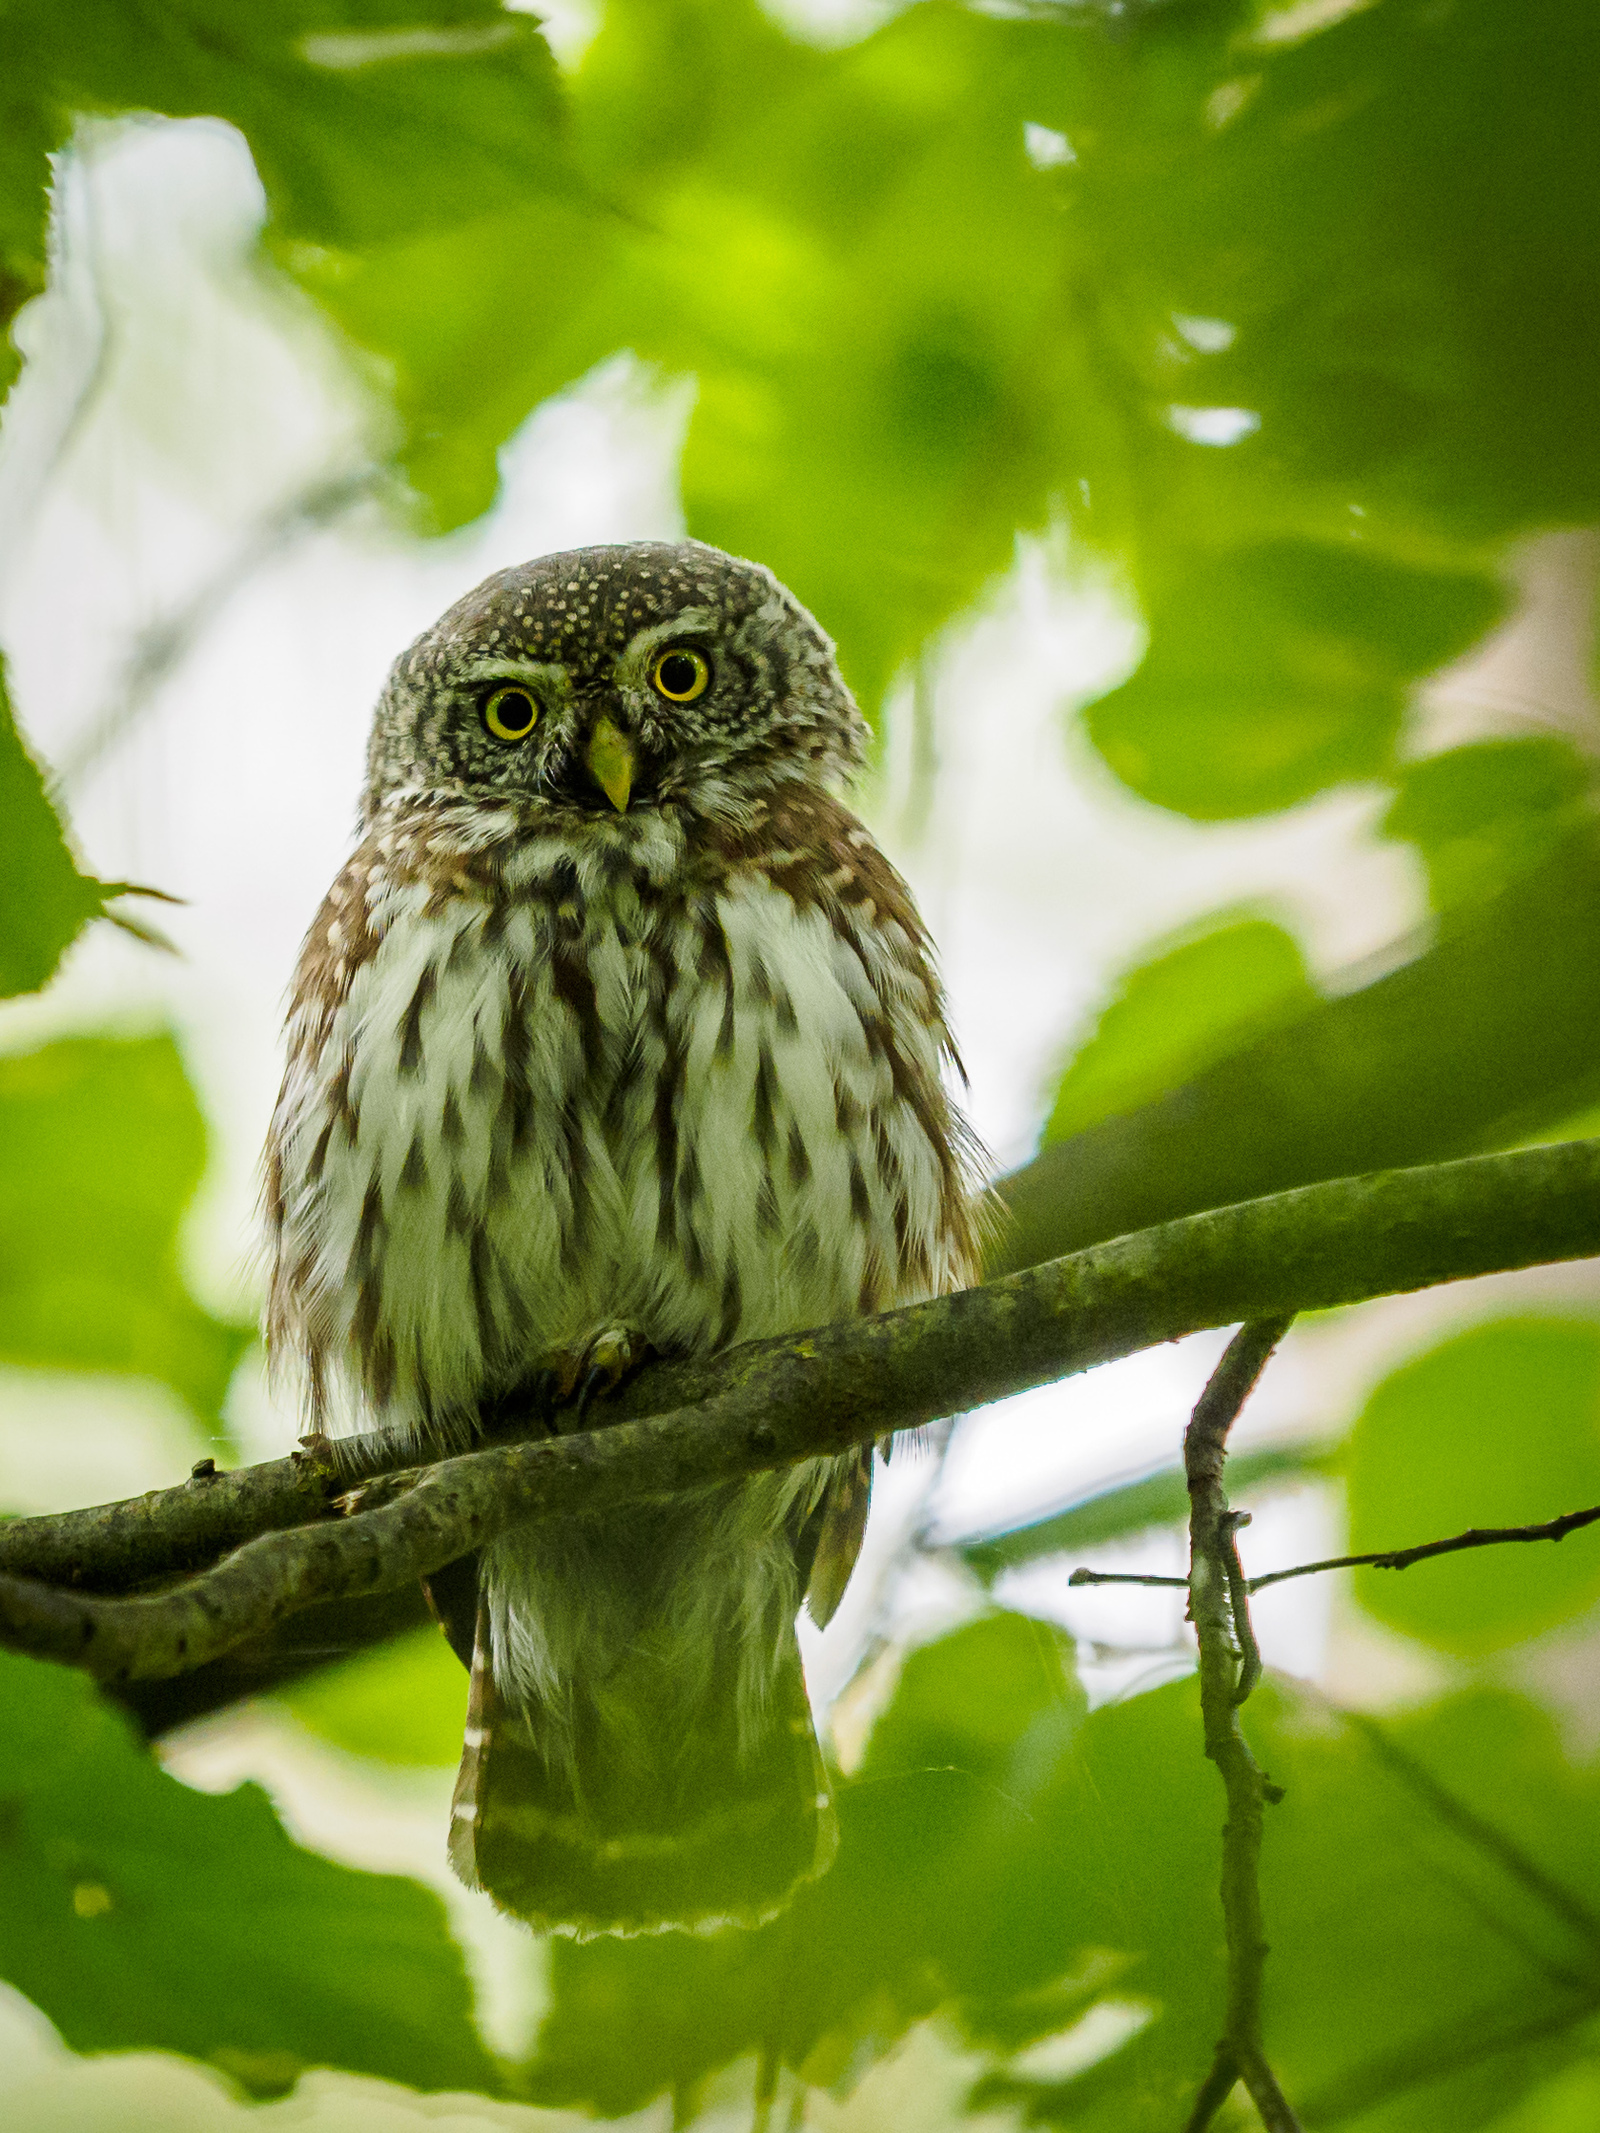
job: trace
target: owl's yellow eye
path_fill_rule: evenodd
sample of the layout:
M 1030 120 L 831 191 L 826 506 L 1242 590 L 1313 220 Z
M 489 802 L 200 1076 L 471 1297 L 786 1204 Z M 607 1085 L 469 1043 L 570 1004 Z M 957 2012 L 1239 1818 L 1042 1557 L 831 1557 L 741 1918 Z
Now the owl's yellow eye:
M 499 741 L 512 742 L 525 738 L 532 730 L 538 718 L 538 706 L 528 691 L 517 686 L 497 689 L 487 700 L 483 708 L 483 719 L 488 732 Z
M 708 662 L 698 651 L 678 645 L 662 651 L 654 661 L 650 674 L 651 683 L 659 694 L 674 704 L 690 702 L 702 695 L 709 685 L 711 674 Z

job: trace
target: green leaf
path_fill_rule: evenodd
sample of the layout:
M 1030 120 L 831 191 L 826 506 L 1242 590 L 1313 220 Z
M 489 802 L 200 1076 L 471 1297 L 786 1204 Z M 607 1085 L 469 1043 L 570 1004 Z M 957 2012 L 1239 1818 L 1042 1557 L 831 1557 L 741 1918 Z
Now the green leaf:
M 1304 2123 L 1407 2133 L 1485 2126 L 1597 2037 L 1589 1977 L 1600 1932 L 1600 1784 L 1566 1763 L 1549 1717 L 1508 1695 L 1463 1695 L 1383 1725 L 1348 1717 L 1288 1684 L 1271 1684 L 1245 1707 L 1244 1732 L 1285 1797 L 1267 1811 L 1261 1863 L 1262 1912 L 1271 1948 L 1264 2001 L 1268 2055 Z M 1082 1760 L 1064 1771 L 1039 1838 L 1074 1861 L 1075 1896 L 1068 1933 L 1078 1947 L 1119 1950 L 1129 1957 L 1106 1996 L 1144 2002 L 1152 2018 L 1113 2058 L 1059 2084 L 1002 2070 L 976 2089 L 974 2104 L 1021 2105 L 1029 2118 L 1086 2133 L 1162 2133 L 1182 2122 L 1209 2061 L 1223 2013 L 1222 1926 L 1216 1891 L 1223 1794 L 1201 1755 L 1197 1686 L 1190 1680 L 1097 1712 L 1084 1732 Z
M 1049 1146 L 1000 1186 L 1010 1217 L 988 1262 L 994 1274 L 1189 1213 L 1331 1177 L 1436 1160 L 1508 1143 L 1572 1118 L 1600 1092 L 1600 839 L 1586 829 L 1498 895 L 1445 914 L 1436 946 L 1374 983 L 1329 1000 L 1281 1029 L 1258 1037 L 1169 1094 Z
M 1044 1557 L 1077 1553 L 1157 1527 L 1187 1524 L 1190 1506 L 1185 1474 L 1179 1467 L 1165 1468 L 1109 1487 L 1018 1526 L 953 1545 L 967 1567 L 988 1585 L 1007 1571 Z M 1293 1444 L 1231 1455 L 1227 1467 L 1229 1496 L 1234 1503 L 1325 1477 L 1330 1469 L 1330 1447 L 1314 1444 Z
M 1518 2102 L 1506 2117 L 1494 2121 L 1493 2133 L 1589 2133 L 1600 2120 L 1600 2063 L 1594 2062 L 1567 2070 Z
M 1394 5 L 1352 9 L 1321 29 L 1257 37 L 1258 8 L 1215 3 L 1147 10 L 1100 41 L 1065 23 L 1083 58 L 1032 114 L 1067 135 L 1077 158 L 1059 173 L 1087 293 L 1080 312 L 1098 386 L 1121 417 L 1106 459 L 1081 465 L 1093 498 L 1083 528 L 1127 555 L 1152 631 L 1146 670 L 1090 721 L 1118 771 L 1164 804 L 1204 816 L 1282 804 L 1328 780 L 1382 771 L 1405 685 L 1492 613 L 1490 545 L 1523 525 L 1588 519 L 1600 498 L 1600 430 L 1582 356 L 1600 327 L 1600 172 L 1582 151 L 1600 116 L 1600 21 L 1553 0 L 1508 12 L 1494 0 L 1464 0 L 1445 15 Z
M 29 1366 L 149 1376 L 171 1385 L 204 1420 L 215 1421 L 234 1368 L 253 1335 L 252 1327 L 218 1319 L 193 1301 L 182 1280 L 178 1251 L 179 1226 L 205 1167 L 205 1135 L 200 1113 L 171 1037 L 133 1040 L 73 1039 L 0 1060 L 0 1360 Z
M 1196 1684 L 1190 1679 L 1083 1716 L 1058 1632 L 996 1613 L 912 1655 L 857 1774 L 838 1788 L 843 1839 L 837 1865 L 787 1916 L 759 1933 L 555 1946 L 550 2001 L 530 2079 L 535 2097 L 621 2113 L 668 2089 L 689 2097 L 703 2078 L 763 2045 L 814 2085 L 847 2089 L 921 2017 L 937 2013 L 990 2059 L 970 2102 L 1088 2133 L 1166 2133 L 1186 2118 L 1222 2024 L 1225 1975 L 1217 1884 L 1224 1795 L 1204 1757 Z M 1507 1695 L 1465 1695 L 1378 1727 L 1289 1684 L 1268 1684 L 1246 1706 L 1244 1730 L 1285 1797 L 1268 1812 L 1262 1863 L 1263 1912 L 1272 1946 L 1266 1996 L 1268 2052 L 1309 2124 L 1340 2123 L 1381 2133 L 1471 2132 L 1553 2077 L 1597 2032 L 1590 1979 L 1600 1931 L 1600 1777 L 1568 1766 L 1549 1718 Z M 1134 2034 L 1084 2072 L 1053 2079 L 1012 2055 L 1060 2036 L 1100 2004 L 1134 2010 Z
M 1071 1645 L 1058 1631 L 1020 1616 L 994 1613 L 908 1659 L 895 1700 L 876 1728 L 863 1769 L 836 1789 L 842 1840 L 836 1867 L 759 1932 L 552 1944 L 550 2004 L 528 2079 L 534 2101 L 583 2104 L 617 2115 L 769 2043 L 818 2086 L 849 2080 L 955 1992 L 1037 1991 L 1053 1979 L 1070 1897 L 1071 1867 L 1034 1843 L 1037 1806 L 1083 1723 L 1083 1698 L 1071 1672 Z
M 1147 663 L 1089 722 L 1118 772 L 1163 804 L 1205 817 L 1279 807 L 1341 780 L 1385 776 L 1410 683 L 1488 628 L 1500 610 L 1495 545 L 1525 526 L 1591 517 L 1600 503 L 1600 436 L 1585 356 L 1600 332 L 1600 181 L 1579 150 L 1600 124 L 1600 25 L 1562 0 L 1466 0 L 1443 16 L 1392 5 L 1353 11 L 1318 34 L 1262 39 L 1250 0 L 1000 21 L 944 4 L 910 6 L 860 43 L 821 53 L 781 34 L 750 0 L 615 0 L 572 85 L 573 139 L 598 209 L 486 187 L 463 220 L 423 238 L 295 263 L 306 284 L 396 381 L 408 470 L 438 525 L 482 508 L 494 491 L 496 452 L 535 404 L 621 349 L 698 383 L 683 472 L 691 530 L 771 562 L 825 619 L 865 700 L 1008 562 L 1015 531 L 1059 517 L 1123 566 L 1152 626 Z M 1027 125 L 1059 129 L 1052 169 L 1029 163 Z
M 303 1724 L 331 1743 L 350 1752 L 392 1764 L 454 1766 L 460 1759 L 468 1682 L 466 1673 L 436 1627 L 419 1630 L 365 1653 L 314 1672 L 284 1694 L 283 1700 Z
M 1193 573 L 1152 607 L 1150 650 L 1136 674 L 1084 714 L 1090 736 L 1119 778 L 1146 798 L 1204 820 L 1284 809 L 1338 782 L 1376 779 L 1388 775 L 1410 685 L 1415 677 L 1461 653 L 1502 616 L 1505 602 L 1496 584 L 1479 575 L 1420 570 L 1369 555 L 1299 542 L 1244 547 Z
M 473 2029 L 468 1981 L 436 1896 L 404 1878 L 351 1871 L 298 1848 L 286 1835 L 261 1789 L 249 1784 L 219 1798 L 194 1792 L 163 1773 L 82 1675 L 0 1653 L 0 1801 L 4 1801 L 5 1895 L 0 1904 L 0 1974 L 47 2013 L 72 2049 L 91 2052 L 149 2049 L 181 2052 L 219 2066 L 256 2094 L 286 2090 L 305 2066 L 334 2066 L 428 2089 L 498 2088 L 497 2072 Z
M 1351 1553 L 1375 1552 L 1483 1527 L 1539 1523 L 1600 1501 L 1600 1326 L 1591 1321 L 1497 1320 L 1472 1328 L 1415 1357 L 1383 1381 L 1370 1397 L 1350 1437 L 1347 1460 Z M 1384 1623 L 1448 1652 L 1471 1655 L 1504 1649 L 1588 1609 L 1600 1595 L 1600 1544 L 1581 1531 L 1562 1544 L 1508 1545 L 1431 1561 L 1401 1573 L 1357 1572 L 1354 1586 L 1361 1605 Z
M 698 383 L 683 465 L 686 512 L 694 534 L 770 563 L 838 638 L 845 671 L 869 707 L 928 635 L 1010 565 L 1017 525 L 1043 525 L 1063 475 L 1071 350 L 1060 345 L 1059 216 L 1052 189 L 1024 155 L 1022 110 L 1070 55 L 1056 36 L 949 6 L 912 7 L 862 43 L 824 54 L 783 34 L 752 0 L 615 0 L 572 85 L 574 132 L 594 196 L 616 202 L 621 213 L 485 196 L 473 223 L 431 239 L 307 266 L 302 277 L 350 336 L 391 368 L 408 437 L 404 464 L 439 526 L 485 507 L 495 488 L 497 451 L 534 405 L 621 349 Z
M 49 155 L 58 142 L 51 116 L 42 111 L 25 88 L 19 93 L 18 72 L 8 67 L 0 108 L 0 405 L 4 401 L 20 368 L 21 357 L 10 334 L 12 322 L 25 303 L 44 290 L 47 274 Z
M 5 687 L 4 663 L 0 660 L 0 998 L 36 991 L 50 980 L 63 953 L 85 924 L 103 910 L 103 886 L 79 872 L 67 847 L 60 822 L 46 794 L 41 773 L 24 748 L 11 713 Z
M 1582 819 L 1591 783 L 1590 768 L 1571 743 L 1552 735 L 1465 745 L 1402 767 L 1396 778 L 1397 794 L 1382 822 L 1384 835 L 1416 843 L 1427 865 L 1434 908 L 1441 910 L 1470 898 L 1494 895 L 1519 874 L 1547 859 Z
M 1228 1056 L 1263 1030 L 1291 1020 L 1318 1001 L 1296 941 L 1283 929 L 1262 919 L 1243 918 L 1229 922 L 1209 921 L 1191 938 L 1153 956 L 1123 976 L 1088 1037 L 1075 1050 L 1061 1080 L 1043 1138 L 1046 1143 L 1067 1139 L 1102 1119 L 1135 1109 Z
M 553 63 L 535 18 L 482 0 L 275 0 L 242 12 L 220 0 L 153 12 L 116 0 L 88 0 L 68 17 L 45 0 L 14 0 L 6 15 L 8 118 L 16 121 L 14 141 L 0 156 L 0 261 L 13 309 L 44 283 L 44 154 L 66 143 L 75 113 L 150 110 L 174 116 L 214 115 L 237 124 L 250 145 L 268 196 L 268 239 L 277 246 L 357 247 L 425 229 L 460 225 L 492 201 L 572 191 L 577 183 L 561 138 L 561 111 Z

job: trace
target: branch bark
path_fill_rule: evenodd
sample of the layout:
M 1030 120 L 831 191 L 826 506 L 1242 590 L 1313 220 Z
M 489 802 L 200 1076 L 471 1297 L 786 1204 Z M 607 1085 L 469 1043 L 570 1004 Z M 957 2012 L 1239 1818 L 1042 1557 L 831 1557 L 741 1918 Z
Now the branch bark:
M 334 1500 L 397 1457 L 382 1438 L 350 1439 L 333 1471 L 301 1456 L 60 1517 L 19 1520 L 0 1530 L 0 1642 L 84 1667 L 104 1681 L 161 1678 L 190 1670 L 312 1602 L 393 1591 L 483 1543 L 512 1523 L 671 1494 L 836 1451 L 1016 1393 L 1196 1330 L 1337 1305 L 1515 1267 L 1600 1254 L 1600 1142 L 1577 1142 L 1313 1186 L 1162 1225 L 972 1290 L 866 1320 L 745 1347 L 702 1362 L 653 1365 L 615 1401 L 608 1426 L 562 1439 L 497 1444 L 388 1481 L 385 1500 L 341 1518 Z M 215 1563 L 170 1592 L 94 1597 L 193 1571 Z M 532 1417 L 509 1416 L 508 1428 L 532 1429 Z
M 1254 1685 L 1260 1670 L 1235 1540 L 1239 1516 L 1228 1507 L 1224 1483 L 1227 1434 L 1290 1321 L 1286 1315 L 1245 1324 L 1235 1336 L 1197 1404 L 1185 1437 L 1185 1467 L 1191 1499 L 1190 1614 L 1196 1628 L 1205 1750 L 1221 1775 L 1227 1798 L 1221 1889 L 1228 1953 L 1228 1999 L 1224 2032 L 1188 2123 L 1188 2133 L 1204 2133 L 1237 2081 L 1243 2081 L 1269 2133 L 1300 2133 L 1300 2124 L 1280 2088 L 1263 2048 L 1261 1998 L 1266 1953 L 1258 1879 L 1264 1802 L 1280 1796 L 1255 1761 L 1238 1723 L 1238 1709 Z

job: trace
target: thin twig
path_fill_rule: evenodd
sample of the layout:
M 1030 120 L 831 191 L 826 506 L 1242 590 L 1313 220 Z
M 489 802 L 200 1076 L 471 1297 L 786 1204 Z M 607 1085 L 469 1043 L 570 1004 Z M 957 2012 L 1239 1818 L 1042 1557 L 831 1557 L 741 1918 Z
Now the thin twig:
M 1342 1556 L 1298 1564 L 1247 1579 L 1244 1586 L 1249 1595 L 1291 1579 L 1345 1568 L 1362 1567 L 1402 1570 L 1418 1562 L 1467 1549 L 1543 1541 L 1559 1542 L 1569 1533 L 1600 1522 L 1600 1506 L 1592 1506 L 1536 1525 L 1469 1530 L 1457 1535 L 1393 1551 Z M 1185 1589 L 1188 1579 L 1164 1575 L 1100 1572 L 1081 1566 L 1073 1571 L 1068 1581 L 1071 1586 L 1134 1585 Z
M 1473 1548 L 1542 1541 L 1559 1542 L 1569 1533 L 1600 1522 L 1600 1506 L 1592 1506 L 1539 1524 L 1516 1527 L 1470 1529 L 1457 1535 L 1394 1551 L 1346 1556 L 1293 1566 L 1251 1579 L 1248 1586 L 1252 1593 L 1292 1578 L 1347 1567 L 1368 1567 L 1403 1570 L 1420 1561 Z
M 1251 1683 L 1254 1636 L 1248 1629 L 1247 1598 L 1235 1551 L 1236 1516 L 1227 1505 L 1224 1476 L 1228 1432 L 1290 1320 L 1283 1314 L 1246 1323 L 1235 1336 L 1197 1403 L 1185 1437 L 1185 1470 L 1191 1498 L 1190 1613 L 1197 1633 L 1205 1752 L 1218 1768 L 1227 1796 L 1221 1889 L 1228 1953 L 1227 2013 L 1222 2039 L 1189 2121 L 1188 2133 L 1203 2133 L 1235 2084 L 1242 2079 L 1269 2133 L 1299 2133 L 1299 2123 L 1266 2059 L 1261 2032 L 1261 1995 L 1267 1945 L 1262 1924 L 1258 1873 L 1264 1803 L 1280 1796 L 1256 1763 L 1239 1727 L 1238 1708 Z

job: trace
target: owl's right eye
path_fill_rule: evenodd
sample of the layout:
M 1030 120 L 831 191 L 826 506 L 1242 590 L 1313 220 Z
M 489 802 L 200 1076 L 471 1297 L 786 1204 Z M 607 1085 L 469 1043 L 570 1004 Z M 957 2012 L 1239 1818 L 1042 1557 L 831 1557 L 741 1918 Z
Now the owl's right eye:
M 538 718 L 538 706 L 525 688 L 507 687 L 496 690 L 484 703 L 482 715 L 486 729 L 497 740 L 508 742 L 520 741 L 531 732 Z

